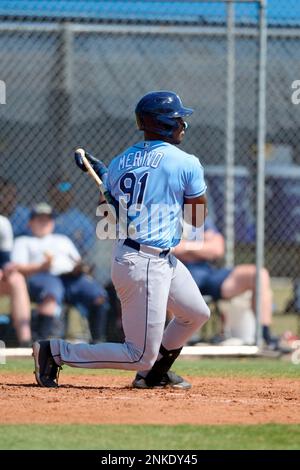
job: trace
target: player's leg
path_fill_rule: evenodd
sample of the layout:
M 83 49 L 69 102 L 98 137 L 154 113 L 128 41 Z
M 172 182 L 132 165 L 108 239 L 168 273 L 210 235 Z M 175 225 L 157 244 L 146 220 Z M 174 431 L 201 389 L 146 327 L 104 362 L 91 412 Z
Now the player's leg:
M 256 267 L 255 265 L 237 265 L 231 272 L 221 285 L 221 295 L 223 299 L 230 299 L 248 290 L 252 290 L 252 308 L 255 312 L 255 299 L 256 293 L 255 289 Z M 270 277 L 268 271 L 264 268 L 261 272 L 261 313 L 262 311 L 261 323 L 263 327 L 263 337 L 268 344 L 271 340 L 270 327 L 272 320 L 272 292 L 270 282 Z
M 145 388 L 145 386 L 167 385 L 172 381 L 171 385 L 177 386 L 181 388 L 188 388 L 191 386 L 180 377 L 176 376 L 167 377 L 165 376 L 180 353 L 183 346 L 196 330 L 197 330 L 209 319 L 210 311 L 189 271 L 179 260 L 172 256 L 171 258 L 174 268 L 172 280 L 169 293 L 167 308 L 174 316 L 165 329 L 163 336 L 159 354 L 157 360 L 152 368 L 150 372 L 145 371 L 139 372 L 133 384 L 135 386 L 139 388 Z
M 94 345 L 82 344 L 72 345 L 62 340 L 51 340 L 51 350 L 56 362 L 60 365 L 64 363 L 76 367 L 101 368 L 110 368 L 134 370 L 143 369 L 150 369 L 158 355 L 164 328 L 168 295 L 173 269 L 168 260 L 153 256 L 142 255 L 132 249 L 122 248 L 117 251 L 113 264 L 112 278 L 122 306 L 122 321 L 125 337 L 124 343 L 105 343 Z
M 6 295 L 10 296 L 12 321 L 15 328 L 18 340 L 20 345 L 29 345 L 31 338 L 31 333 L 30 318 L 31 314 L 29 297 L 25 280 L 23 276 L 18 272 L 11 272 L 5 279 L 0 281 L 0 295 Z
M 198 287 L 190 273 L 183 263 L 174 257 L 175 266 L 168 299 L 168 309 L 173 313 L 174 317 L 170 322 L 164 332 L 162 343 L 166 349 L 172 349 L 181 348 L 192 335 L 196 331 L 204 325 L 210 316 L 210 312 L 209 308 L 205 302 Z

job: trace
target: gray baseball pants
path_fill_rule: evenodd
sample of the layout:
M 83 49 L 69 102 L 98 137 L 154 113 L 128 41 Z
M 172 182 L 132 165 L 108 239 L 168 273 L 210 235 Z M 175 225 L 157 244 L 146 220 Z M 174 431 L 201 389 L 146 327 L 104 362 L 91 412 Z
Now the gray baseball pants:
M 53 339 L 50 343 L 52 355 L 58 365 L 66 364 L 73 367 L 86 368 L 105 368 L 135 370 L 150 370 L 158 356 L 161 343 L 168 350 L 174 350 L 182 347 L 192 335 L 196 331 L 209 319 L 210 311 L 189 271 L 173 254 L 162 255 L 160 250 L 152 247 L 142 246 L 140 251 L 124 245 L 122 241 L 118 241 L 113 252 L 112 269 L 112 279 L 122 305 L 122 321 L 125 337 L 124 343 L 102 343 L 94 345 L 85 344 L 71 344 L 61 339 Z M 167 310 L 175 315 L 164 330 Z

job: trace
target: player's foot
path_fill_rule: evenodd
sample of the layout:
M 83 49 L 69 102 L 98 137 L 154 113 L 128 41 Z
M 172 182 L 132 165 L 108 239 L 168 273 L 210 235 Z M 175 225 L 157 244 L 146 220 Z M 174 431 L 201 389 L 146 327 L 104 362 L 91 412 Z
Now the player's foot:
M 145 389 L 152 388 L 161 388 L 170 387 L 178 389 L 191 389 L 191 384 L 185 380 L 185 379 L 171 371 L 168 371 L 163 377 L 161 381 L 155 385 L 150 387 L 146 383 L 145 378 L 138 374 L 136 376 L 132 384 L 133 388 Z
M 50 346 L 50 341 L 48 340 L 35 341 L 32 346 L 33 350 L 33 354 L 35 365 L 35 371 L 34 371 L 37 383 L 43 387 L 54 388 L 58 387 L 58 380 L 59 366 L 55 362 L 52 356 Z

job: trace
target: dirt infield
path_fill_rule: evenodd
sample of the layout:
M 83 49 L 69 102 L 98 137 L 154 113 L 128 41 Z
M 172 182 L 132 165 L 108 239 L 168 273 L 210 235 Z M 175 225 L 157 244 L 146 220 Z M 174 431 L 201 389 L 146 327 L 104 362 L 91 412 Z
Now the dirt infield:
M 76 423 L 99 424 L 234 424 L 287 423 L 300 423 L 300 382 L 294 379 L 210 378 L 190 377 L 193 387 L 188 392 L 171 389 L 137 390 L 130 388 L 130 378 L 122 376 L 74 376 L 70 375 L 60 376 L 60 389 L 47 389 L 36 386 L 32 374 L 10 374 L 0 375 L 0 423 L 14 423 L 64 424 Z

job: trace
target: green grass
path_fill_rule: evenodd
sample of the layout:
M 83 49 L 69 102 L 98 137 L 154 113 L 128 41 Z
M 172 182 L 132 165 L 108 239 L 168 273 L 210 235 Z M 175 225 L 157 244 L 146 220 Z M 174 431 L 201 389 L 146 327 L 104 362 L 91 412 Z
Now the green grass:
M 283 425 L 274 423 L 262 425 L 211 425 L 207 426 L 187 425 L 168 426 L 164 425 L 4 425 L 0 424 L 0 449 L 63 449 L 128 450 L 151 449 L 164 450 L 171 449 L 204 450 L 266 449 L 270 450 L 281 449 L 300 449 L 300 425 Z M 252 377 L 272 377 L 299 378 L 300 372 L 300 366 L 293 365 L 285 359 L 239 358 L 230 359 L 226 358 L 213 358 L 207 359 L 177 360 L 175 370 L 179 373 L 184 375 L 214 377 Z M 32 359 L 9 359 L 8 363 L 0 366 L 0 373 L 32 373 L 33 367 Z M 131 378 L 135 372 L 111 370 L 77 369 L 64 366 L 63 374 L 110 374 L 117 375 L 121 374 Z
M 242 449 L 246 450 L 257 449 L 299 449 L 300 435 L 300 425 L 289 425 L 267 424 L 268 425 L 236 426 L 202 426 L 180 425 L 176 426 L 138 425 L 134 426 L 116 425 L 24 425 L 0 425 L 0 449 L 51 449 L 55 450 L 62 449 L 103 449 L 110 450 L 123 449 L 132 450 L 145 449 L 157 449 L 161 450 L 174 449 L 186 449 L 205 450 L 220 449 L 228 450 Z
M 300 366 L 294 365 L 284 357 L 280 359 L 252 358 L 221 358 L 199 359 L 181 359 L 177 360 L 174 366 L 174 370 L 180 374 L 208 377 L 233 377 L 237 376 L 254 377 L 272 377 L 299 378 L 300 374 Z M 8 358 L 6 365 L 0 365 L 0 372 L 33 372 L 33 363 L 32 359 L 14 359 Z M 80 369 L 64 366 L 62 374 L 93 374 L 105 374 L 132 376 L 133 372 L 128 371 L 110 370 Z
M 300 336 L 300 316 L 295 314 L 287 314 L 283 315 L 275 314 L 273 317 L 272 328 L 272 332 L 277 335 L 280 335 L 286 331 L 291 331 L 296 334 Z

